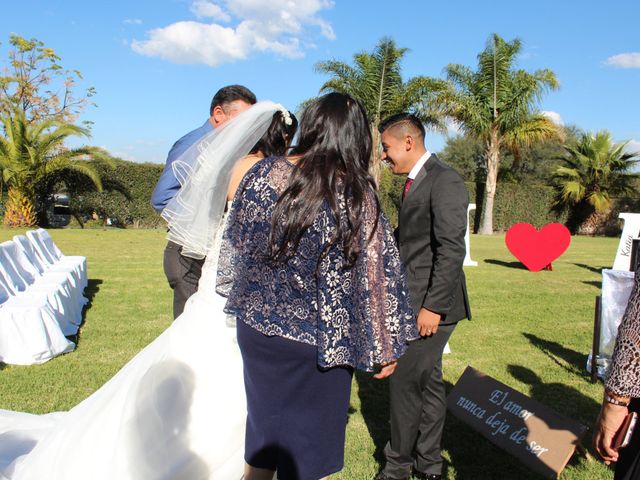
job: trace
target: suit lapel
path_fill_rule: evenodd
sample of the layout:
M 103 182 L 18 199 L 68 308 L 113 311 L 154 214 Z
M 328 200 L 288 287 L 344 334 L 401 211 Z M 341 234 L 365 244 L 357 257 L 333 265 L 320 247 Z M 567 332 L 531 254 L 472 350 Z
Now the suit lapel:
M 405 196 L 404 202 L 406 202 L 413 192 L 417 190 L 419 186 L 428 176 L 428 172 L 434 167 L 435 163 L 438 159 L 433 153 L 431 155 L 425 164 L 420 170 L 413 181 L 409 190 Z

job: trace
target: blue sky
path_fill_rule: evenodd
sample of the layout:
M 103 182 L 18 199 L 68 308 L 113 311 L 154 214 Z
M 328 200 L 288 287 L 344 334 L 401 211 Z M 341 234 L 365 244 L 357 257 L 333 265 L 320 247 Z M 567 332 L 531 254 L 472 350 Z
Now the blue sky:
M 84 86 L 95 86 L 97 108 L 89 107 L 80 119 L 94 122 L 91 144 L 102 146 L 117 156 L 134 161 L 164 162 L 167 151 L 176 139 L 205 122 L 211 97 L 220 86 L 236 82 L 247 85 L 262 99 L 272 99 L 293 109 L 305 99 L 315 95 L 326 77 L 313 72 L 314 63 L 332 58 L 349 62 L 356 51 L 371 50 L 382 36 L 392 37 L 399 46 L 410 48 L 403 65 L 404 78 L 419 75 L 441 76 L 443 67 L 450 63 L 460 63 L 475 67 L 477 54 L 482 50 L 492 31 L 509 40 L 517 36 L 525 43 L 518 65 L 528 70 L 551 68 L 560 80 L 561 89 L 546 96 L 540 108 L 566 124 L 574 124 L 586 130 L 610 129 L 617 141 L 630 140 L 635 150 L 640 150 L 640 52 L 640 1 L 540 0 L 535 2 L 459 0 L 455 2 L 416 0 L 115 0 L 107 2 L 23 0 L 3 3 L 0 21 L 0 59 L 6 63 L 8 38 L 11 33 L 40 40 L 57 52 L 66 68 L 80 69 L 84 76 Z M 433 134 L 428 137 L 429 148 L 437 152 L 444 144 L 444 136 Z

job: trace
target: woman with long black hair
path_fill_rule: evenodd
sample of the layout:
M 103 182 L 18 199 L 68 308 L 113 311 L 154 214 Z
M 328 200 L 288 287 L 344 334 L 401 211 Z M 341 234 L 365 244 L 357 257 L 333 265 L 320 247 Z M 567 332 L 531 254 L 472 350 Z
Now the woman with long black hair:
M 342 469 L 345 432 L 353 368 L 370 371 L 381 364 L 380 379 L 391 374 L 408 341 L 418 336 L 407 294 L 407 288 L 399 255 L 388 221 L 381 211 L 369 171 L 372 143 L 367 116 L 360 104 L 349 95 L 330 93 L 309 104 L 301 119 L 298 142 L 288 157 L 267 157 L 249 170 L 238 188 L 222 243 L 217 283 L 218 292 L 228 297 L 226 310 L 237 318 L 237 335 L 243 359 L 248 414 L 245 448 L 245 479 L 271 478 L 277 469 L 279 480 L 317 480 Z

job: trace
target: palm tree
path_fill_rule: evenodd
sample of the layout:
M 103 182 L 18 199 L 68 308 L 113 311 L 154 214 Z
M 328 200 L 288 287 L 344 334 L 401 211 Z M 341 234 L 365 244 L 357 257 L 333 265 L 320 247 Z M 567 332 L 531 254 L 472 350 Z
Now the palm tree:
M 502 148 L 516 153 L 521 148 L 525 148 L 539 141 L 561 136 L 561 129 L 535 108 L 546 91 L 557 89 L 559 85 L 554 73 L 547 69 L 537 70 L 533 74 L 521 69 L 514 69 L 514 63 L 523 46 L 518 38 L 508 43 L 494 33 L 490 38 L 486 47 L 478 56 L 478 67 L 475 72 L 465 65 L 451 64 L 445 68 L 448 85 L 438 93 L 437 99 L 448 115 L 456 121 L 464 133 L 478 139 L 485 145 L 486 178 L 482 221 L 478 232 L 484 234 L 493 234 L 493 208 Z
M 73 171 L 88 179 L 99 192 L 102 188 L 100 176 L 90 164 L 83 160 L 94 158 L 111 162 L 110 158 L 104 150 L 94 147 L 84 147 L 69 149 L 64 147 L 65 140 L 71 136 L 88 136 L 88 131 L 81 127 L 52 119 L 48 119 L 33 123 L 28 121 L 23 110 L 17 108 L 3 118 L 4 136 L 0 136 L 0 183 L 8 188 L 4 217 L 4 224 L 10 226 L 31 226 L 36 224 L 37 196 L 43 197 L 42 187 L 51 184 L 51 178 L 64 179 L 64 172 Z
M 361 52 L 354 55 L 354 66 L 335 60 L 320 62 L 314 66 L 315 71 L 331 75 L 330 79 L 321 86 L 320 93 L 324 93 L 334 91 L 351 95 L 359 101 L 365 109 L 370 122 L 373 141 L 372 173 L 378 178 L 381 153 L 379 146 L 380 142 L 379 125 L 387 117 L 402 112 L 413 112 L 428 126 L 444 130 L 444 117 L 434 106 L 433 93 L 444 83 L 440 80 L 420 75 L 403 82 L 401 71 L 401 61 L 409 49 L 398 48 L 392 39 L 382 38 L 371 53 Z
M 584 228 L 585 233 L 593 231 L 593 227 L 597 224 L 598 216 L 611 209 L 612 197 L 635 193 L 637 188 L 637 174 L 630 173 L 633 166 L 640 162 L 640 152 L 629 152 L 624 150 L 628 142 L 614 143 L 610 133 L 606 131 L 600 131 L 595 134 L 583 133 L 575 144 L 565 146 L 566 156 L 562 158 L 564 165 L 556 169 L 554 186 L 556 190 L 554 209 L 558 211 L 569 210 L 568 227 L 575 233 Z

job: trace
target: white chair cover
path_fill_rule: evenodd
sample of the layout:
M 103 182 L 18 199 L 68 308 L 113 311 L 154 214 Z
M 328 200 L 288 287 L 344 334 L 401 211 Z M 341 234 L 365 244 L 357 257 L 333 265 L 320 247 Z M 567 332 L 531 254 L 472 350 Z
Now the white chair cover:
M 20 264 L 17 259 L 19 252 L 15 243 L 11 241 L 7 241 L 0 244 L 0 269 L 7 281 L 7 288 L 15 296 L 29 298 L 36 294 L 46 294 L 50 306 L 54 311 L 61 330 L 67 335 L 75 334 L 82 319 L 82 306 L 74 296 L 71 285 L 67 283 L 61 283 L 58 279 L 41 277 L 37 278 L 30 275 Z
M 32 242 L 37 238 L 36 242 L 40 245 L 44 255 L 51 266 L 58 264 L 73 267 L 77 275 L 83 290 L 87 287 L 88 282 L 86 264 L 86 257 L 80 256 L 65 256 L 55 244 L 52 238 L 46 230 L 41 228 L 34 231 L 27 232 L 27 235 Z
M 37 252 L 32 242 L 24 235 L 17 235 L 13 237 L 13 241 L 21 248 L 27 257 L 30 264 L 33 265 L 39 274 L 44 274 L 47 272 L 60 272 L 64 274 L 72 284 L 73 288 L 81 292 L 85 289 L 81 284 L 81 280 L 74 267 L 72 266 L 66 266 L 60 263 L 56 263 L 52 265 L 46 263 Z
M 79 286 L 80 282 L 73 274 L 73 268 L 57 264 L 47 270 L 33 249 L 33 247 L 27 238 L 21 235 L 15 235 L 14 242 L 18 251 L 16 255 L 17 260 L 25 270 L 35 276 L 36 279 L 40 278 L 44 281 L 62 284 L 69 287 L 69 291 L 70 295 L 73 299 L 73 305 L 77 310 L 74 320 L 81 321 L 82 307 L 88 302 L 83 293 L 84 288 Z
M 40 292 L 27 296 L 16 297 L 11 295 L 6 287 L 6 278 L 0 274 L 0 297 L 3 301 L 0 306 L 0 362 L 19 365 L 41 364 L 60 354 L 69 352 L 74 350 L 75 344 L 67 339 L 60 328 L 56 313 L 49 304 L 47 295 Z
M 83 276 L 80 268 L 76 265 L 70 265 L 65 262 L 63 263 L 56 259 L 50 251 L 46 247 L 40 236 L 36 232 L 38 231 L 27 231 L 26 235 L 38 257 L 44 265 L 46 269 L 57 268 L 63 266 L 70 269 L 77 285 L 79 285 L 84 289 Z
M 15 235 L 14 240 L 0 243 L 0 362 L 23 365 L 43 363 L 57 355 L 74 350 L 75 345 L 64 336 L 76 334 L 82 319 L 82 310 L 87 300 L 82 294 L 88 283 L 86 271 L 86 257 L 65 257 L 44 229 L 27 232 L 27 236 Z

